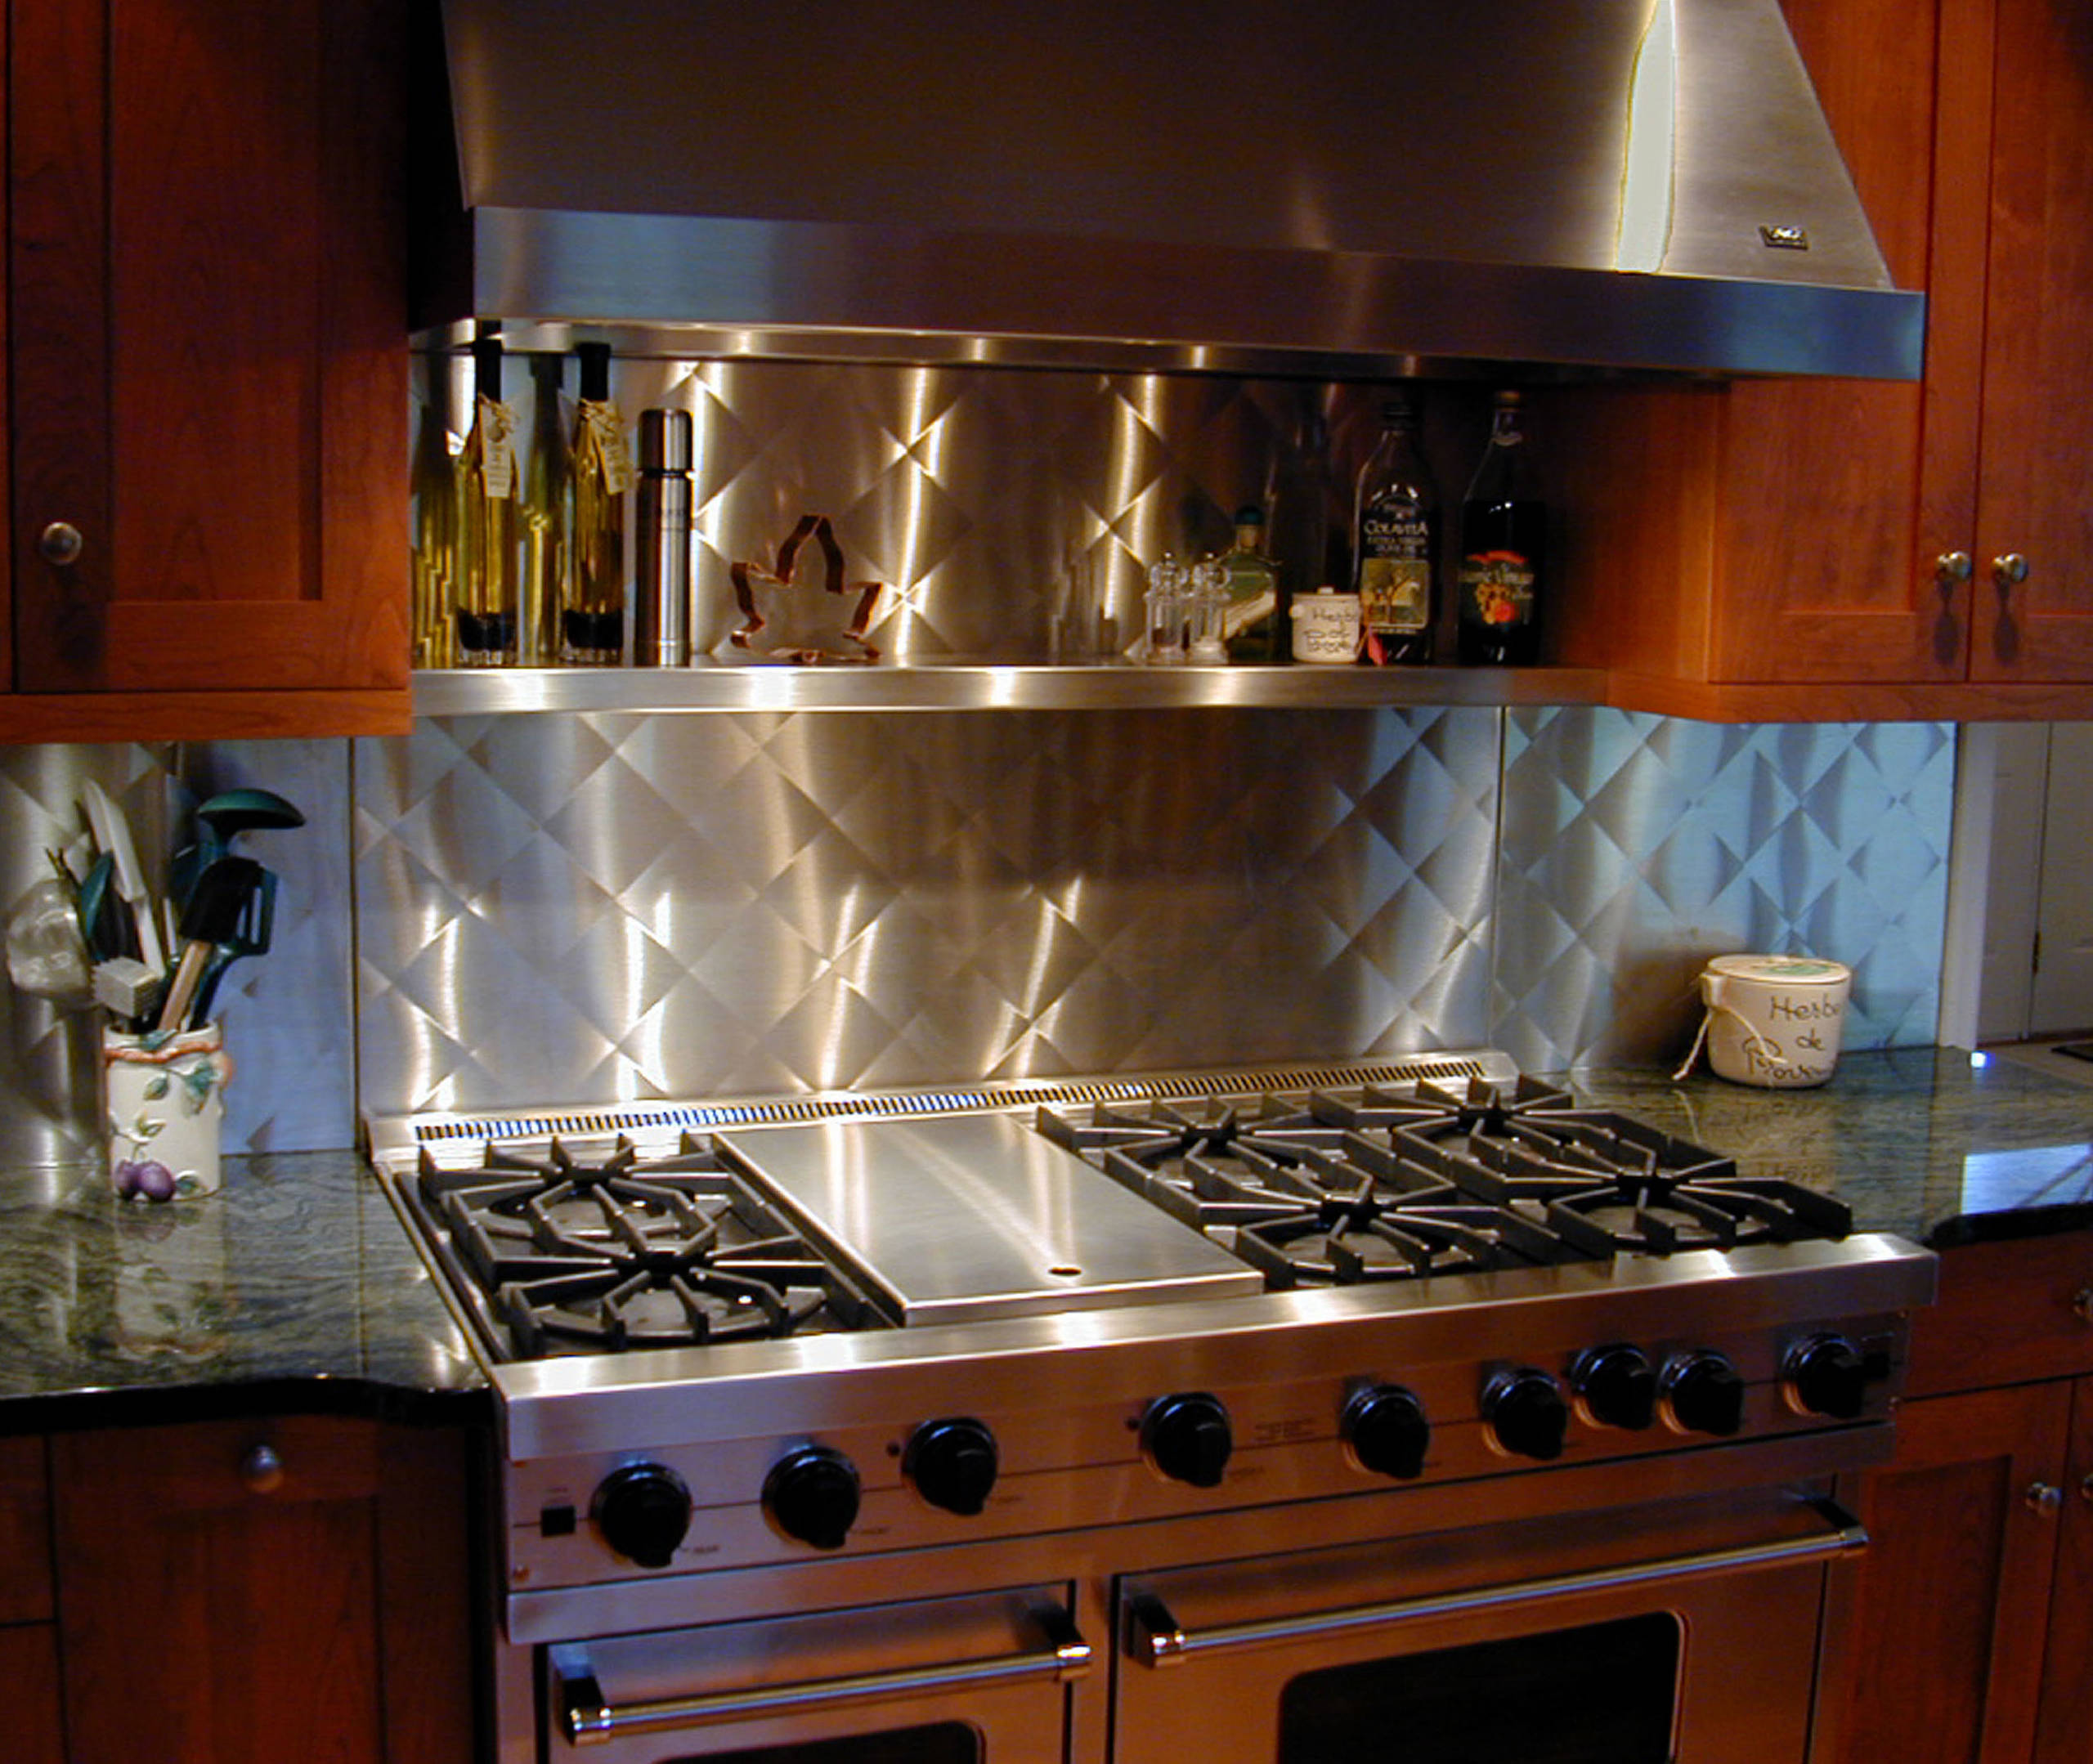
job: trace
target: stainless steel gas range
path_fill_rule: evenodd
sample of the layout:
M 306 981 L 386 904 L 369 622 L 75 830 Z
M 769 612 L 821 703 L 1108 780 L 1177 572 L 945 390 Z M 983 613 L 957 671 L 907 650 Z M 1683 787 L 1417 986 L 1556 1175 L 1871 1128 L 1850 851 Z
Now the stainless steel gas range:
M 1139 1762 L 1189 1755 L 1271 1764 L 1364 1755 L 1399 1726 L 1407 1759 L 1802 1760 L 1813 1747 L 1827 1592 L 1865 1538 L 1831 1500 L 1833 1478 L 1889 1455 L 1910 1308 L 1932 1297 L 1933 1258 L 1898 1238 L 1854 1233 L 1835 1202 L 1601 1111 L 1480 1052 L 1358 1066 L 1004 1085 L 979 1089 L 374 1122 L 373 1157 L 473 1334 L 500 1404 L 491 1621 L 500 1764 L 547 1760 Z

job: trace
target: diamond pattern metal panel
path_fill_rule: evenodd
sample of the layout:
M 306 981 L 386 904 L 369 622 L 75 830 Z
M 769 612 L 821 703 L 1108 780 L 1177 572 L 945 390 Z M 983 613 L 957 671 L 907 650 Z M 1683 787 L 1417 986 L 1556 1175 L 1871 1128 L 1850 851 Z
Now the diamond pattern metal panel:
M 407 740 L 358 744 L 359 1024 L 365 1107 L 380 1113 L 1129 1069 L 1473 1044 L 1483 1029 L 1499 714 L 1458 710 L 1392 714 L 1232 712 L 966 716 L 598 716 L 430 719 Z
M 1490 1038 L 1527 1066 L 1559 1069 L 1578 1063 L 1682 1057 L 1700 1015 L 1695 981 L 1708 956 L 1736 951 L 1804 951 L 1846 961 L 1856 974 L 1844 1041 L 1849 1049 L 1930 1043 L 1935 1036 L 1952 811 L 1954 729 L 1940 724 L 1719 726 L 1584 708 L 1508 712 Z

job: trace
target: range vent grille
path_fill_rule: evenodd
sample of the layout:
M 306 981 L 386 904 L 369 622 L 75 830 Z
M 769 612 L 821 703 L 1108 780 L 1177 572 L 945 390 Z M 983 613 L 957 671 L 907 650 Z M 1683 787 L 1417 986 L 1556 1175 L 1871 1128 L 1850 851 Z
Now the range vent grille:
M 1474 1078 L 1507 1081 L 1515 1072 L 1502 1054 L 1481 1051 L 1417 1055 L 1391 1062 L 1290 1066 L 1138 1076 L 1108 1076 L 896 1091 L 794 1096 L 708 1103 L 683 1101 L 567 1108 L 472 1117 L 425 1114 L 370 1124 L 370 1148 L 374 1157 L 425 1147 L 440 1156 L 446 1148 L 558 1137 L 577 1140 L 624 1135 L 641 1142 L 689 1131 L 849 1120 L 911 1118 L 1047 1106 L 1197 1099 L 1217 1096 Z

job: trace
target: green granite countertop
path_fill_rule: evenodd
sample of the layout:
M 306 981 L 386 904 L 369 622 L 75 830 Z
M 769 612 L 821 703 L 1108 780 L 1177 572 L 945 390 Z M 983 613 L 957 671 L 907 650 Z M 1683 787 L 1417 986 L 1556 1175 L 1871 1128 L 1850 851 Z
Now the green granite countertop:
M 354 1152 L 229 1157 L 217 1194 L 161 1206 L 118 1201 L 98 1168 L 0 1173 L 0 1433 L 137 1421 L 193 1420 L 251 1413 L 334 1412 L 434 1421 L 469 1419 L 482 1412 L 485 1393 L 463 1338 L 382 1191 Z
M 1954 1236 L 1965 1225 L 2011 1235 L 2034 1224 L 2093 1225 L 2093 1087 L 2059 1079 L 2006 1059 L 1951 1049 L 1913 1049 L 1842 1055 L 1832 1080 L 1822 1088 L 1782 1091 L 1739 1086 L 1700 1072 L 1679 1081 L 1664 1071 L 1611 1068 L 1573 1075 L 1573 1088 L 1592 1104 L 1616 1108 L 1736 1160 L 1741 1175 L 1783 1177 L 1835 1195 L 1850 1207 L 1857 1229 L 1892 1232 L 1919 1242 Z
M 377 1183 L 352 1152 L 231 1158 L 217 1195 L 161 1207 L 118 1202 L 96 1170 L 0 1175 L 0 1431 L 273 1411 L 340 1410 L 402 1418 L 470 1419 L 484 1414 L 485 1390 L 459 1332 Z M 1856 1227 L 1925 1240 L 1974 1215 L 1981 1230 L 2034 1224 L 2093 1225 L 2093 1090 L 1997 1058 L 1977 1064 L 1965 1051 L 1926 1049 L 1844 1055 L 1826 1087 L 1794 1092 L 1748 1089 L 1701 1073 L 1680 1081 L 1656 1069 L 1609 1068 L 1574 1077 L 1581 1099 L 1623 1111 L 1735 1159 L 1742 1174 L 1785 1177 L 1835 1194 L 1852 1207 Z

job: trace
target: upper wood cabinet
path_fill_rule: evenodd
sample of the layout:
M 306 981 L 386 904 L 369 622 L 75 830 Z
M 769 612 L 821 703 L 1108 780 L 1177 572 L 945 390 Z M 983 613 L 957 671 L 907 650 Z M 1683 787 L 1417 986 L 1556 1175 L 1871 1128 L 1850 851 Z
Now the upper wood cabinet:
M 346 5 L 298 0 L 261 7 L 218 0 L 11 0 L 8 116 L 14 696 L 0 698 L 0 738 L 19 740 L 331 734 L 408 726 L 404 0 Z
M 2038 0 L 1786 0 L 1786 11 L 1896 281 L 1929 294 L 1928 367 L 1921 385 L 1796 380 L 1566 392 L 1563 419 L 1577 441 L 1566 472 L 1575 590 L 1562 620 L 1562 659 L 1616 669 L 1609 696 L 1640 708 L 1723 718 L 2093 715 L 2093 510 L 2082 464 L 2093 444 L 2093 10 Z

